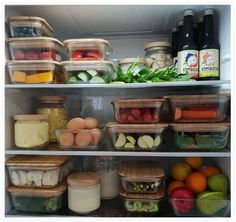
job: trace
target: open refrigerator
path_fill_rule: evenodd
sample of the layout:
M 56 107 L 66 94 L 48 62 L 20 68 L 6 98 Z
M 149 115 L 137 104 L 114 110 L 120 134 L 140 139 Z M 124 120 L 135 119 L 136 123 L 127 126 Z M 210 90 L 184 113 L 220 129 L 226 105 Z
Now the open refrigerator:
M 108 122 L 114 121 L 114 114 L 111 102 L 118 99 L 136 98 L 140 99 L 179 95 L 220 94 L 230 94 L 231 74 L 231 5 L 225 5 L 139 5 L 116 6 L 56 5 L 47 6 L 41 5 L 6 5 L 5 10 L 5 21 L 10 16 L 36 15 L 47 19 L 56 31 L 55 37 L 62 41 L 71 38 L 102 38 L 109 41 L 113 49 L 112 59 L 115 63 L 119 58 L 138 57 L 144 57 L 143 44 L 158 40 L 169 40 L 171 36 L 171 30 L 175 25 L 179 15 L 184 9 L 191 8 L 197 15 L 206 8 L 214 8 L 216 15 L 218 36 L 220 45 L 220 80 L 188 82 L 171 82 L 136 84 L 22 84 L 11 84 L 8 76 L 6 73 L 5 92 L 5 156 L 6 160 L 16 155 L 30 155 L 69 156 L 73 159 L 74 169 L 81 171 L 97 156 L 114 156 L 122 160 L 137 160 L 158 161 L 169 176 L 171 166 L 185 157 L 202 157 L 205 164 L 215 163 L 230 180 L 231 176 L 231 148 L 229 142 L 226 148 L 219 151 L 208 151 L 176 150 L 169 147 L 156 152 L 114 150 L 107 135 L 103 137 L 104 142 L 100 150 L 62 150 L 58 148 L 43 150 L 23 150 L 15 148 L 14 139 L 14 128 L 12 116 L 15 115 L 35 113 L 37 102 L 36 97 L 41 96 L 54 95 L 67 97 L 66 104 L 68 108 L 68 119 L 79 116 L 94 116 L 104 125 Z M 133 214 L 127 213 L 123 208 L 122 201 L 119 197 L 113 200 L 103 200 L 99 209 L 88 216 L 112 216 L 116 217 L 139 216 L 145 216 L 139 213 Z M 5 203 L 5 214 L 9 217 L 32 216 L 51 216 L 46 214 L 32 214 L 20 213 L 14 210 L 10 194 L 6 192 Z M 173 217 L 177 216 L 171 207 L 167 195 L 160 205 L 160 211 L 152 217 Z M 71 213 L 65 208 L 55 214 L 61 216 L 82 216 Z M 218 216 L 230 217 L 230 199 L 229 197 L 226 212 Z M 11 181 L 6 167 L 6 188 Z M 6 61 L 10 55 L 6 44 Z M 230 120 L 230 111 L 229 107 L 227 111 Z

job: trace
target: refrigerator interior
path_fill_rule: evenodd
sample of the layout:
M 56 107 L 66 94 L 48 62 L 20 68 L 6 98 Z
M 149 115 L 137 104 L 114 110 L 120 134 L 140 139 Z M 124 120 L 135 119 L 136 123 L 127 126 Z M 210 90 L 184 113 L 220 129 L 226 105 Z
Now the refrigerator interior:
M 181 13 L 187 8 L 192 8 L 198 15 L 203 9 L 211 7 L 216 10 L 216 17 L 218 25 L 218 33 L 221 52 L 220 58 L 221 80 L 230 80 L 231 73 L 230 72 L 231 62 L 230 58 L 231 50 L 230 39 L 231 25 L 230 6 L 226 5 L 211 6 L 193 5 L 144 6 L 59 6 L 55 5 L 51 6 L 16 6 L 12 5 L 5 7 L 6 22 L 8 16 L 19 15 L 33 15 L 42 17 L 48 20 L 50 24 L 55 30 L 55 37 L 61 40 L 72 38 L 95 37 L 109 40 L 114 51 L 111 57 L 115 60 L 124 57 L 142 57 L 144 53 L 143 44 L 157 40 L 170 40 L 170 33 Z M 69 118 L 80 116 L 96 116 L 100 123 L 104 123 L 114 120 L 114 116 L 111 101 L 122 98 L 153 98 L 164 95 L 183 94 L 213 93 L 218 91 L 219 87 L 214 86 L 210 87 L 172 87 L 129 88 L 125 89 L 119 88 L 114 89 L 110 88 L 67 88 L 66 86 L 61 88 L 5 88 L 5 146 L 7 150 L 14 146 L 13 129 L 13 123 L 12 116 L 15 114 L 27 114 L 34 113 L 37 105 L 36 97 L 44 95 L 63 95 L 67 96 L 66 104 L 69 110 Z M 230 154 L 227 154 L 223 157 L 213 153 L 204 155 L 204 161 L 208 162 L 215 161 L 230 179 Z M 139 157 L 138 154 L 133 157 L 128 157 L 125 153 L 120 159 L 134 158 L 138 158 L 154 160 L 158 160 L 167 172 L 171 164 L 177 161 L 181 157 L 168 156 L 158 157 L 158 154 L 153 157 Z M 5 213 L 8 214 L 12 209 L 12 203 L 8 194 L 6 194 Z M 89 157 L 75 155 L 73 158 L 76 167 L 81 168 L 76 163 Z M 6 187 L 9 182 L 8 173 L 6 169 Z M 6 59 L 9 59 L 8 50 L 6 46 Z M 6 84 L 10 83 L 6 72 Z M 10 158 L 13 155 L 7 154 L 6 159 Z M 185 157 L 189 153 L 182 153 Z M 54 154 L 60 155 L 59 151 Z

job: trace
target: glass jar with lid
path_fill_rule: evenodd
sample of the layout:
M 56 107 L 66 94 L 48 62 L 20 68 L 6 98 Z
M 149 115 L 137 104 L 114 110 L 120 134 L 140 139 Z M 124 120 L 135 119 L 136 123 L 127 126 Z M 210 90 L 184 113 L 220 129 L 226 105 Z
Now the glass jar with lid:
M 98 158 L 97 156 L 94 165 L 94 169 L 101 179 L 101 198 L 104 199 L 112 199 L 117 197 L 119 193 L 120 179 L 119 174 L 118 176 L 119 159 L 115 157 L 109 156 L 99 156 Z
M 46 115 L 14 115 L 14 134 L 15 144 L 18 148 L 27 149 L 37 149 L 44 148 L 48 145 L 49 141 L 49 131 L 48 116 Z
M 172 64 L 171 55 L 171 46 L 170 42 L 164 41 L 156 41 L 158 42 L 153 42 L 145 44 L 144 46 L 145 52 L 146 50 L 145 58 L 147 66 L 152 70 L 153 70 L 166 67 L 171 65 Z
M 56 132 L 57 129 L 65 128 L 67 121 L 67 109 L 65 105 L 65 103 L 66 97 L 62 96 L 41 96 L 37 98 L 39 102 L 37 110 L 37 114 L 41 114 L 48 115 L 49 127 L 49 141 L 51 142 L 55 142 L 57 141 Z
M 68 189 L 68 206 L 70 210 L 76 213 L 82 214 L 86 214 L 91 212 L 99 208 L 100 206 L 100 178 L 96 173 L 90 172 L 76 172 L 67 177 Z
M 137 62 L 137 66 L 134 67 L 134 70 L 135 74 L 139 72 L 142 69 L 147 68 L 146 65 L 145 59 L 141 58 L 123 58 L 118 60 L 118 64 L 121 68 L 123 73 L 126 73 L 129 68 L 130 67 L 132 63 Z

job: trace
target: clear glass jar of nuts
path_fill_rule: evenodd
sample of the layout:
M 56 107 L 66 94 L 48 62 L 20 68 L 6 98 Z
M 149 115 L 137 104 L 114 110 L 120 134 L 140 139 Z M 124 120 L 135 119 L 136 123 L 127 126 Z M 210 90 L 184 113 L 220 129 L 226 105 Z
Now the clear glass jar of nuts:
M 163 68 L 171 65 L 172 64 L 171 55 L 171 45 L 169 42 L 165 41 L 156 41 L 158 42 L 153 42 L 145 44 L 144 47 L 144 48 L 146 52 L 145 56 L 146 64 L 151 70 L 154 70 L 159 68 Z

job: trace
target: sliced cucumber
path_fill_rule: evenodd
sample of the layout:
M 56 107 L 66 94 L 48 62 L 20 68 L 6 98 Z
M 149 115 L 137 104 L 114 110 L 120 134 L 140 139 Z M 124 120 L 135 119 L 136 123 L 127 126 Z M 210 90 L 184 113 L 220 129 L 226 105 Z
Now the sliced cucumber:
M 154 141 L 152 137 L 148 135 L 145 135 L 142 137 L 145 143 L 147 144 L 148 148 L 152 148 L 154 144 Z
M 102 78 L 98 76 L 96 76 L 90 79 L 90 83 L 95 83 L 93 84 L 100 83 L 105 83 L 105 80 Z
M 81 80 L 85 82 L 87 82 L 89 79 L 87 73 L 83 72 L 81 72 L 77 74 L 77 77 Z
M 68 83 L 76 83 L 77 82 L 77 78 L 75 76 L 71 76 L 68 80 Z
M 134 144 L 133 144 L 129 142 L 125 144 L 124 148 L 135 148 Z
M 135 137 L 129 136 L 126 137 L 126 138 L 128 141 L 134 145 L 135 145 L 136 141 L 134 138 Z
M 161 143 L 161 137 L 160 136 L 156 136 L 155 140 L 154 141 L 154 146 L 156 147 L 160 145 Z
M 126 142 L 126 138 L 124 134 L 122 133 L 118 135 L 118 138 L 114 146 L 117 148 L 123 147 L 124 146 Z
M 97 75 L 98 75 L 98 74 L 97 70 L 94 70 L 90 69 L 92 70 L 87 70 L 87 73 L 93 77 Z

